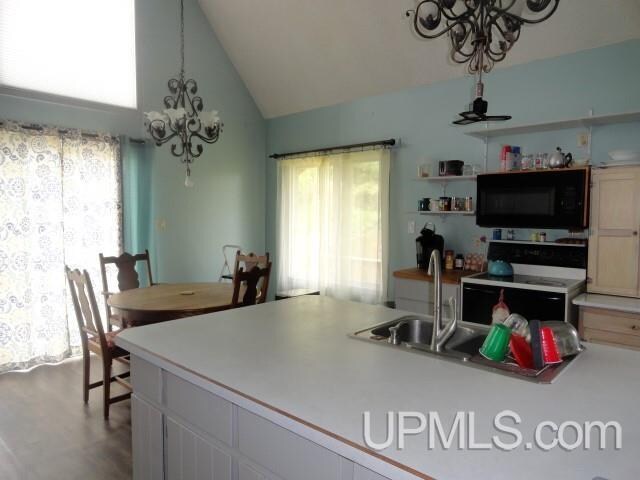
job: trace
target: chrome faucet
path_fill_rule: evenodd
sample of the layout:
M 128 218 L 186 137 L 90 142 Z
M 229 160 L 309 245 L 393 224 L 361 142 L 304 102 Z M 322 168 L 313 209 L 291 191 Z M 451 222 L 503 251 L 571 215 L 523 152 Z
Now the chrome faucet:
M 428 274 L 432 276 L 434 285 L 434 318 L 431 342 L 430 347 L 432 351 L 437 352 L 441 351 L 444 344 L 453 334 L 457 327 L 457 316 L 454 311 L 453 317 L 447 325 L 443 328 L 442 321 L 442 283 L 441 260 L 441 254 L 438 250 L 434 249 L 431 254 L 428 269 Z

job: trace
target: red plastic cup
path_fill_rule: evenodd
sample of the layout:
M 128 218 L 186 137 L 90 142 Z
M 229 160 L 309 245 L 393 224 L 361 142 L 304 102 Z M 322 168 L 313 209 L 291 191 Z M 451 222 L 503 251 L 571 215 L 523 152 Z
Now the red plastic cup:
M 512 354 L 518 365 L 522 368 L 533 369 L 534 367 L 533 357 L 531 347 L 524 337 L 520 335 L 512 333 L 510 340 L 510 349 Z
M 561 363 L 562 361 L 555 339 L 553 331 L 550 327 L 542 327 L 540 330 L 541 342 L 544 360 L 545 364 L 554 364 Z

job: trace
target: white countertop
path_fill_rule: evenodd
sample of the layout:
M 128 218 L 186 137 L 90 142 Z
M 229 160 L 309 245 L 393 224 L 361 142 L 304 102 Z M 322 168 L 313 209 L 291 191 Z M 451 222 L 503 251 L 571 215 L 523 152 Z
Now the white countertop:
M 126 330 L 116 337 L 118 345 L 237 403 L 261 415 L 392 479 L 418 478 L 366 452 L 363 437 L 363 411 L 371 411 L 375 441 L 387 433 L 384 420 L 387 411 L 438 412 L 444 424 L 449 426 L 456 411 L 475 411 L 476 442 L 488 442 L 497 431 L 492 428 L 493 416 L 504 410 L 515 410 L 522 418 L 523 445 L 514 451 L 489 450 L 427 449 L 427 434 L 408 438 L 403 451 L 394 445 L 381 452 L 384 457 L 437 480 L 592 479 L 598 476 L 611 480 L 637 479 L 640 447 L 640 352 L 591 344 L 551 385 L 535 384 L 459 365 L 440 359 L 381 346 L 347 337 L 350 332 L 400 317 L 406 312 L 313 296 L 308 296 Z M 622 449 L 564 451 L 560 447 L 547 452 L 537 449 L 525 450 L 524 443 L 533 439 L 534 426 L 541 421 L 619 421 L 622 426 Z M 501 434 L 505 441 L 513 441 L 513 437 Z
M 625 297 L 597 294 L 589 293 L 585 293 L 575 297 L 572 303 L 579 306 L 612 310 L 636 314 L 640 314 L 640 299 L 636 298 Z

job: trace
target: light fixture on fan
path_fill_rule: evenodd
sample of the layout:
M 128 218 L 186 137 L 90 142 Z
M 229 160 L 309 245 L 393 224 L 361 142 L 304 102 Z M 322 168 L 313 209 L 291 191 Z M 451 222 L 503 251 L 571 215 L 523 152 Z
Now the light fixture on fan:
M 560 0 L 420 0 L 415 9 L 407 11 L 406 15 L 413 18 L 413 29 L 421 38 L 432 39 L 448 34 L 451 45 L 450 57 L 454 63 L 467 64 L 468 72 L 477 77 L 476 86 L 476 97 L 469 110 L 460 114 L 462 118 L 452 123 L 462 125 L 483 121 L 502 121 L 512 119 L 509 115 L 486 116 L 488 104 L 483 98 L 482 74 L 490 72 L 495 63 L 502 61 L 520 36 L 521 27 L 525 24 L 536 24 L 547 20 L 557 9 Z M 522 16 L 525 12 L 533 17 Z
M 181 158 L 181 162 L 186 164 L 185 187 L 194 186 L 190 176 L 191 171 L 190 164 L 203 153 L 202 143 L 213 144 L 218 140 L 223 126 L 217 111 L 203 111 L 204 105 L 202 98 L 197 95 L 198 86 L 194 79 L 185 79 L 184 16 L 184 0 L 180 0 L 180 16 L 181 64 L 179 76 L 168 81 L 168 87 L 170 94 L 164 97 L 164 102 L 165 109 L 161 112 L 153 111 L 145 113 L 146 127 L 156 145 L 160 146 L 174 139 L 175 143 L 171 144 L 171 153 L 175 156 Z

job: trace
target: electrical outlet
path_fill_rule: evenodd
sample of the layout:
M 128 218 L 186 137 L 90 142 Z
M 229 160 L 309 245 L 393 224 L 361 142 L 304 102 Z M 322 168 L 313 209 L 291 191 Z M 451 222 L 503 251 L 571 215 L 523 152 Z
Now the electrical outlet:
M 589 135 L 587 132 L 583 132 L 578 134 L 577 139 L 577 146 L 580 147 L 587 147 L 589 144 Z
M 415 221 L 409 221 L 408 224 L 408 234 L 415 234 Z

